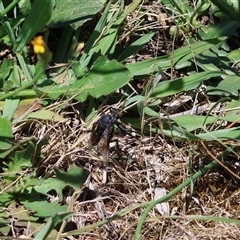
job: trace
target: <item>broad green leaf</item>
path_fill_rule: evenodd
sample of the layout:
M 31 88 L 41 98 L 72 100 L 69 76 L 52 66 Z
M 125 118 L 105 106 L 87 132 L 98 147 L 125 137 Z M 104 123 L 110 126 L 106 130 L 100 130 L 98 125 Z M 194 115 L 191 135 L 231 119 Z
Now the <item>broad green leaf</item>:
M 4 191 L 1 193 L 0 204 L 1 209 L 0 212 L 3 210 L 2 207 L 6 207 L 7 206 L 14 200 L 16 199 L 14 197 L 10 192 Z
M 10 122 L 7 118 L 4 118 L 0 117 L 0 149 L 3 150 L 8 149 L 12 146 L 13 134 L 12 130 L 12 126 Z
M 228 57 L 235 65 L 236 63 L 239 68 L 240 64 L 240 48 L 233 50 L 228 54 Z
M 36 112 L 31 113 L 25 118 L 31 118 L 44 120 L 48 120 L 56 122 L 60 122 L 67 121 L 67 120 L 58 114 L 54 112 L 49 110 L 43 110 L 45 109 L 41 110 L 40 110 Z
M 21 201 L 21 195 L 19 195 L 20 202 L 28 209 L 34 212 L 34 216 L 44 218 L 50 217 L 58 213 L 67 211 L 67 205 L 61 205 L 57 202 L 53 202 L 49 203 L 47 199 L 47 197 L 43 197 L 39 196 L 40 197 L 33 196 L 32 192 L 31 194 L 28 195 L 28 199 L 26 199 L 23 201 Z
M 68 171 L 69 172 L 65 172 L 58 170 L 60 169 L 55 168 L 55 171 L 57 175 L 57 178 L 43 178 L 38 180 L 38 184 L 36 184 L 36 182 L 33 178 L 32 182 L 32 186 L 30 181 L 28 181 L 27 185 L 31 185 L 27 188 L 29 193 L 33 191 L 38 193 L 40 194 L 47 195 L 48 191 L 54 190 L 56 191 L 61 202 L 63 198 L 62 194 L 62 190 L 67 186 L 71 186 L 75 189 L 79 189 L 85 181 L 87 177 L 88 173 L 87 171 L 74 165 L 72 165 Z
M 211 48 L 223 40 L 221 39 L 211 39 L 207 41 L 202 41 L 194 43 L 189 46 L 182 47 L 174 51 L 168 55 L 162 56 L 155 59 L 151 59 L 131 64 L 128 64 L 127 67 L 130 71 L 133 76 L 147 75 L 158 71 L 158 68 L 161 67 L 163 71 L 164 71 L 172 67 L 177 64 L 180 64 L 191 59 L 194 59 L 194 57 L 203 52 Z
M 11 73 L 9 77 L 9 81 L 10 80 L 13 82 L 13 86 L 16 88 L 21 86 L 21 81 L 19 71 L 19 67 L 20 66 L 14 65 Z
M 211 8 L 214 16 L 215 16 L 219 19 L 220 23 L 216 24 L 209 24 L 210 26 L 200 29 L 199 34 L 202 38 L 203 39 L 209 39 L 223 36 L 227 36 L 231 37 L 232 35 L 236 35 L 237 37 L 237 30 L 239 27 L 239 19 L 240 21 L 239 12 L 239 1 L 227 0 L 221 0 L 223 1 L 215 0 L 211 0 Z
M 13 150 L 13 148 L 8 148 L 10 149 L 4 150 L 0 149 L 0 159 L 5 159 L 7 155 L 8 156 Z
M 22 151 L 17 151 L 14 156 L 13 158 L 13 155 L 11 155 L 12 161 L 6 164 L 7 168 L 5 167 L 4 166 L 5 173 L 7 173 L 9 174 L 4 177 L 4 182 L 5 184 L 9 184 L 13 182 L 18 176 L 16 173 L 18 173 L 20 174 L 25 168 L 33 166 L 32 165 L 31 160 L 31 156 L 30 156 L 28 151 L 24 150 Z
M 75 189 L 75 190 L 80 188 L 84 183 L 86 180 L 89 173 L 84 169 L 80 168 L 73 164 L 67 172 L 62 171 L 57 168 L 53 169 L 55 170 L 57 179 L 67 185 L 69 185 Z
M 227 56 L 225 55 L 227 55 L 226 51 L 222 49 L 222 43 L 219 43 L 214 47 L 202 53 L 195 57 L 192 61 L 198 65 L 199 66 L 205 71 L 221 71 L 222 68 L 225 72 L 228 71 L 232 71 L 232 69 L 229 63 L 230 62 Z
M 18 36 L 14 45 L 14 52 L 18 52 L 33 38 L 35 34 L 41 31 L 46 26 L 52 15 L 52 11 L 54 7 L 55 3 L 55 0 L 41 1 L 36 0 L 38 1 L 34 1 L 30 11 L 28 15 L 25 20 L 19 35 Z
M 229 22 L 232 20 L 240 21 L 240 15 L 239 17 L 240 8 L 239 1 L 235 0 L 220 0 L 222 1 L 216 0 L 211 0 L 212 6 L 212 10 L 215 15 L 221 20 L 223 18 L 227 18 Z
M 64 189 L 67 185 L 66 183 L 62 182 L 55 178 L 43 178 L 38 180 L 38 184 L 34 183 L 37 181 L 34 179 L 32 179 L 32 184 L 34 185 L 31 185 L 31 181 L 28 181 L 27 184 L 31 186 L 28 188 L 29 195 L 32 191 L 46 196 L 47 196 L 47 193 L 52 190 L 55 190 L 58 195 L 60 201 L 62 201 L 63 198 L 62 193 L 63 187 Z
M 103 7 L 103 5 L 100 1 L 96 0 L 74 0 L 68 1 L 56 0 L 56 6 L 53 12 L 53 14 L 49 23 L 51 25 L 59 26 L 68 25 L 70 24 L 75 30 L 79 27 L 85 22 L 93 18 L 96 13 L 100 11 Z
M 15 64 L 15 60 L 13 59 L 9 59 L 5 58 L 1 64 L 1 69 L 0 76 L 1 82 L 6 79 L 9 75 L 12 69 L 12 68 Z M 1 84 L 2 86 L 2 83 Z
M 38 217 L 34 216 L 30 210 L 27 210 L 25 206 L 21 204 L 20 205 L 17 201 L 13 201 L 7 208 L 8 214 L 14 215 L 14 216 L 17 220 L 16 225 L 17 227 L 21 227 L 25 228 L 29 227 L 29 223 L 31 223 L 31 232 L 35 232 L 35 234 L 33 235 L 35 235 L 40 231 L 38 230 L 42 228 L 43 224 L 41 221 L 37 221 L 40 219 Z M 57 239 L 57 237 L 58 233 L 56 229 L 54 229 L 49 233 L 48 238 L 51 239 Z
M 7 92 L 13 89 L 13 88 L 17 88 L 20 87 L 21 83 L 19 68 L 20 67 L 16 64 L 15 64 L 10 67 L 12 68 L 9 68 L 9 74 L 6 78 L 3 85 L 3 89 L 6 93 Z
M 230 96 L 238 96 L 238 91 L 240 88 L 240 76 L 236 75 L 234 76 L 230 76 L 226 75 L 219 83 L 216 82 L 215 86 L 208 86 L 206 89 L 206 90 L 209 95 L 213 95 Z
M 39 160 L 41 154 L 41 150 L 42 146 L 46 144 L 46 140 L 44 139 L 40 141 L 35 140 L 37 139 L 33 139 L 28 141 L 28 143 L 24 150 L 12 152 L 8 157 L 12 160 L 10 161 L 5 163 L 5 165 L 4 169 L 5 173 L 9 173 L 4 177 L 4 182 L 8 183 L 8 184 L 13 182 L 18 176 L 16 173 L 19 173 L 28 167 L 31 167 L 33 164 L 33 162 Z
M 97 98 L 104 95 L 107 95 L 117 90 L 123 86 L 131 80 L 131 75 L 128 69 L 123 65 L 115 60 L 110 61 L 104 56 L 97 59 L 89 73 L 82 78 L 75 81 L 72 85 L 68 86 L 62 86 L 58 84 L 50 87 L 49 86 L 38 89 L 43 92 L 46 92 L 47 96 L 53 99 L 57 99 L 58 97 L 63 95 L 66 97 L 73 97 L 79 101 L 85 101 L 88 95 Z
M 218 77 L 223 72 L 219 71 L 211 71 L 207 72 L 203 72 L 194 74 L 186 77 L 180 78 L 173 80 L 164 81 L 159 83 L 157 86 L 153 91 L 150 97 L 153 98 L 160 98 L 173 95 L 178 93 L 182 91 L 195 89 L 199 87 L 202 82 L 209 79 L 213 77 Z
M 212 25 L 209 27 L 201 28 L 203 29 L 199 30 L 199 34 L 203 40 L 211 39 L 214 38 L 218 38 L 222 37 L 227 36 L 229 37 L 233 35 L 237 35 L 237 30 L 239 26 L 239 21 L 229 21 L 229 19 L 222 19 L 221 23 L 217 25 Z
M 115 60 L 110 61 L 104 56 L 97 59 L 89 73 L 89 74 L 84 77 L 79 81 L 77 81 L 71 86 L 72 90 L 77 89 L 79 90 L 75 91 L 77 101 L 82 101 L 86 100 L 87 96 L 90 95 L 93 97 L 98 98 L 101 96 L 109 94 L 124 86 L 124 85 L 130 81 L 131 75 L 127 68 L 126 68 Z
M 8 158 L 12 160 L 11 161 L 5 162 L 4 165 L 3 170 L 9 174 L 4 175 L 4 181 L 7 185 L 11 183 L 18 177 L 18 173 L 19 174 L 27 168 L 32 166 L 35 161 L 39 161 L 42 157 L 41 152 L 42 146 L 46 144 L 46 139 L 39 140 L 33 139 L 29 139 L 26 146 L 20 151 L 15 151 L 10 153 Z
M 156 111 L 154 111 L 154 110 L 147 106 L 145 106 L 144 111 L 145 114 L 152 117 L 158 117 L 159 115 L 160 114 Z
M 232 116 L 239 115 L 240 113 L 240 101 L 239 99 L 235 100 L 232 99 L 232 101 L 228 103 L 227 104 L 225 108 L 225 112 L 226 116 L 230 116 L 234 115 Z

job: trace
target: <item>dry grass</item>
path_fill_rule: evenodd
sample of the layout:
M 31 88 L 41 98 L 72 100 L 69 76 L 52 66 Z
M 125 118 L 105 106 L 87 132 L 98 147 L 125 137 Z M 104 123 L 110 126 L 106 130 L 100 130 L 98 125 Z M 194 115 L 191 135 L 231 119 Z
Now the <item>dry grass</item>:
M 169 139 L 165 139 L 160 136 L 143 137 L 139 140 L 116 131 L 110 145 L 111 159 L 107 167 L 94 149 L 89 149 L 88 141 L 90 134 L 81 118 L 75 113 L 78 106 L 68 106 L 60 112 L 64 117 L 68 118 L 68 122 L 62 123 L 44 122 L 33 122 L 27 127 L 28 131 L 23 127 L 17 132 L 21 136 L 34 136 L 40 139 L 47 137 L 50 143 L 42 150 L 46 157 L 44 162 L 38 164 L 39 174 L 53 173 L 53 167 L 57 166 L 65 170 L 73 163 L 88 170 L 90 175 L 80 196 L 73 203 L 74 214 L 72 218 L 76 228 L 82 228 L 111 216 L 133 205 L 149 201 L 154 199 L 154 190 L 159 187 L 169 192 L 189 177 L 193 173 L 211 160 L 207 153 L 200 144 L 180 143 L 174 143 Z M 239 202 L 240 194 L 239 183 L 229 174 L 222 167 L 205 175 L 194 183 L 194 191 L 191 193 L 189 188 L 184 190 L 169 200 L 169 212 L 165 212 L 165 216 L 159 220 L 160 213 L 157 208 L 152 209 L 142 230 L 142 239 L 232 239 L 240 233 L 239 228 L 235 225 L 216 222 L 181 219 L 174 220 L 168 219 L 168 215 L 178 215 L 182 217 L 189 215 L 200 215 L 239 218 Z M 133 239 L 137 223 L 145 208 L 138 208 L 116 220 L 72 239 Z M 216 156 L 224 149 L 220 144 L 210 143 L 205 143 L 210 150 L 216 148 L 210 152 Z M 67 200 L 73 195 L 71 191 L 64 195 Z M 106 173 L 108 180 L 103 180 Z M 118 140 L 118 147 L 114 141 Z M 192 170 L 190 167 L 192 161 Z

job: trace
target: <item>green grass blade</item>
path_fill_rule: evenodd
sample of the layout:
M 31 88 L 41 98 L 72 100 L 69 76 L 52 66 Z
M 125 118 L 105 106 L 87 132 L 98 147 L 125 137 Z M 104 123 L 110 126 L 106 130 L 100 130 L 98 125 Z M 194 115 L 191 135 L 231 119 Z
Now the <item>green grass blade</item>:
M 205 133 L 203 133 L 196 135 L 199 139 L 206 140 L 216 140 L 220 141 L 227 140 L 231 140 L 240 141 L 240 127 L 236 127 L 234 128 L 233 128 L 217 130 L 209 132 L 210 131 L 205 130 Z
M 0 140 L 0 150 L 4 150 L 8 149 L 12 146 L 13 134 L 12 129 L 12 125 L 10 121 L 6 118 L 4 118 L 0 117 L 0 131 L 1 135 Z M 1 151 L 0 151 L 1 153 L 3 152 Z
M 168 55 L 162 56 L 155 59 L 151 59 L 127 65 L 127 67 L 131 72 L 133 76 L 135 76 L 148 75 L 158 71 L 158 68 L 161 67 L 163 71 L 164 71 L 174 66 L 171 64 L 175 65 L 178 63 L 189 60 L 193 58 L 197 55 L 211 48 L 223 40 L 221 39 L 212 39 L 207 41 L 202 41 L 194 43 L 190 46 L 186 46 L 181 48 L 174 51 Z
M 5 26 L 5 30 L 6 30 L 11 42 L 12 45 L 15 41 L 15 37 L 12 29 L 12 26 L 11 26 L 9 21 L 7 17 L 3 15 L 3 20 L 2 20 L 4 28 Z M 0 2 L 0 11 L 4 12 L 4 10 L 5 10 L 2 2 Z
M 95 46 L 91 49 L 90 54 L 91 55 L 95 53 L 99 53 L 100 55 L 104 55 L 113 54 L 113 53 L 115 50 L 117 38 L 118 31 L 119 27 L 125 18 L 126 17 L 122 14 L 119 18 L 119 15 L 122 11 L 123 13 L 124 8 L 123 3 L 116 11 L 110 19 L 107 26 L 103 29 L 103 34 L 97 43 L 97 45 L 95 41 L 96 46 Z M 108 14 L 108 20 L 109 18 L 109 12 Z
M 24 23 L 19 35 L 18 36 L 15 43 L 14 44 L 14 52 L 18 52 L 33 38 L 35 34 L 42 30 L 47 24 L 51 17 L 54 5 L 55 5 L 55 0 L 49 0 L 47 1 L 34 1 L 34 2 L 30 11 Z
M 80 64 L 83 68 L 87 66 L 87 65 L 90 60 L 89 56 L 91 56 L 90 53 L 91 50 L 94 45 L 95 41 L 97 40 L 106 24 L 107 20 L 108 13 L 111 5 L 111 2 L 109 2 L 105 8 L 105 9 L 94 30 L 87 43 L 85 47 L 85 50 L 80 60 Z
M 59 224 L 70 217 L 73 214 L 70 212 L 62 212 L 64 213 L 60 213 L 53 215 L 55 216 L 50 217 L 47 222 L 40 231 L 34 238 L 34 240 L 42 240 L 46 239 L 49 234 L 50 234 L 51 230 L 52 230 Z
M 5 117 L 9 120 L 12 120 L 14 114 L 19 104 L 20 100 L 18 99 L 6 99 L 4 103 L 3 112 L 3 117 Z
M 17 5 L 20 0 L 14 0 L 3 10 L 2 11 L 0 14 L 0 19 L 3 18 L 4 15 L 6 14 Z M 1 3 L 2 5 L 2 0 Z
M 134 54 L 135 54 L 140 50 L 141 50 L 144 45 L 153 37 L 155 33 L 151 32 L 146 34 L 136 41 L 134 42 L 129 46 L 121 53 L 117 59 L 118 61 L 122 61 Z
M 186 77 L 180 78 L 173 80 L 164 81 L 159 83 L 150 96 L 150 97 L 155 98 L 160 98 L 173 95 L 178 93 L 182 91 L 195 89 L 199 87 L 202 82 L 211 78 L 220 76 L 223 73 L 220 71 L 211 71 L 207 72 L 203 72 L 192 75 Z

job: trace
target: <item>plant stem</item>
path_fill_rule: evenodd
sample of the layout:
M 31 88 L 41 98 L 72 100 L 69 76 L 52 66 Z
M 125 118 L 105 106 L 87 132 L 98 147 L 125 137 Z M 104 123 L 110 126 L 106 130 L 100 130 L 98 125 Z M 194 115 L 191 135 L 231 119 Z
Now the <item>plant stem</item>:
M 1 20 L 4 16 L 6 14 L 13 8 L 15 7 L 20 0 L 13 0 L 0 14 L 0 18 Z
M 29 82 L 30 83 L 25 84 L 17 89 L 11 92 L 4 94 L 6 95 L 0 96 L 0 101 L 10 98 L 14 97 L 16 95 L 23 90 L 24 90 L 34 85 L 42 74 L 44 73 L 44 66 L 41 72 L 40 70 L 35 77 L 34 78 L 34 79 Z

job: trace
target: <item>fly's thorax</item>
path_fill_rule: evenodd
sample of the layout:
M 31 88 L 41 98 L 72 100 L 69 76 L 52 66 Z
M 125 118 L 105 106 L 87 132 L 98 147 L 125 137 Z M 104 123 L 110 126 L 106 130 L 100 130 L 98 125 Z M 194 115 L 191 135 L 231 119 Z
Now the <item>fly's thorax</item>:
M 99 124 L 102 129 L 104 129 L 112 125 L 116 122 L 118 117 L 117 113 L 113 112 L 114 113 L 103 115 L 99 120 Z
M 101 116 L 100 120 L 99 118 L 99 124 L 102 129 L 104 129 L 111 125 L 112 125 L 111 117 L 109 114 L 106 115 Z

